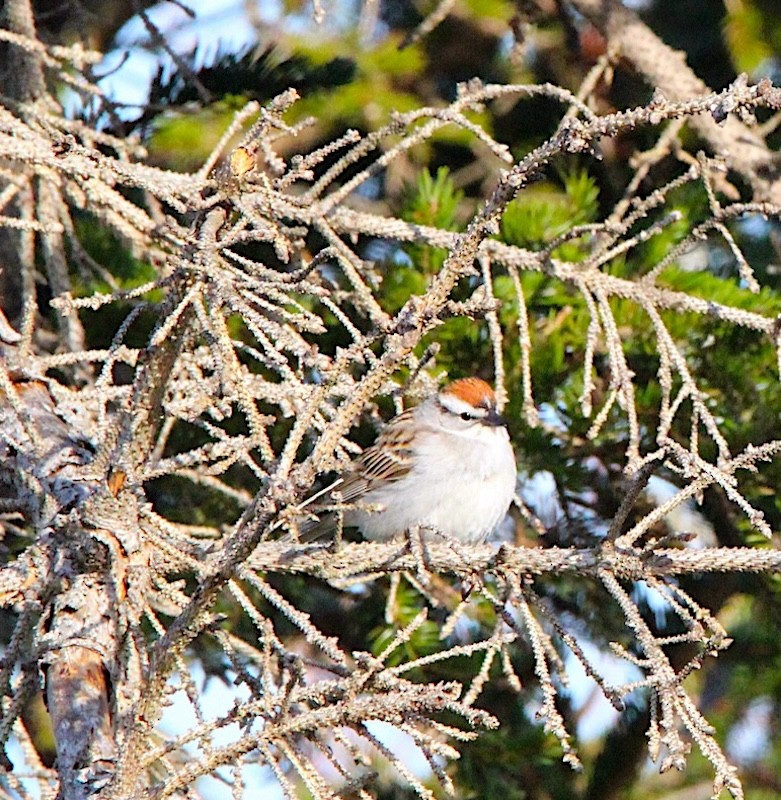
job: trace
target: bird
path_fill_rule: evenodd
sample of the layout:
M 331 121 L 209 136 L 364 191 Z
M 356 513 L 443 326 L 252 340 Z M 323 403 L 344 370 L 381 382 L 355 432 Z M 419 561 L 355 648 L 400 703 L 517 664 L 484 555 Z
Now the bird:
M 365 539 L 372 541 L 390 541 L 418 528 L 423 537 L 442 535 L 466 544 L 483 543 L 505 517 L 514 496 L 517 477 L 516 461 L 504 418 L 498 413 L 495 393 L 489 384 L 476 376 L 453 381 L 420 404 L 392 418 L 381 431 L 376 442 L 351 464 L 338 483 L 338 495 L 333 495 L 344 506 L 343 525 L 358 528 Z M 332 514 L 323 517 L 307 530 L 305 526 L 299 539 L 309 542 L 334 530 L 336 517 Z

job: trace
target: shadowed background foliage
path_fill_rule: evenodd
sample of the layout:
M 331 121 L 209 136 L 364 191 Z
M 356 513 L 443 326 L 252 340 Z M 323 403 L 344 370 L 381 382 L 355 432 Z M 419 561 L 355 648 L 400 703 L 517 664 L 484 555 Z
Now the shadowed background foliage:
M 366 134 L 387 123 L 392 113 L 453 101 L 459 82 L 553 83 L 576 92 L 609 49 L 607 39 L 588 19 L 564 3 L 461 0 L 429 34 L 415 35 L 433 4 L 385 0 L 369 25 L 359 3 L 329 2 L 320 26 L 298 3 L 282 2 L 275 23 L 258 26 L 258 40 L 235 51 L 222 44 L 185 50 L 175 65 L 155 44 L 146 48 L 160 59 L 145 108 L 102 110 L 98 122 L 109 133 L 141 136 L 155 165 L 184 172 L 200 167 L 239 107 L 252 98 L 264 103 L 292 85 L 303 97 L 290 112 L 291 123 L 311 115 L 318 121 L 288 146 L 290 153 L 322 145 L 352 128 Z M 526 272 L 520 276 L 530 321 L 534 399 L 545 425 L 532 428 L 525 422 L 521 392 L 522 358 L 517 335 L 504 337 L 508 417 L 528 502 L 547 530 L 543 534 L 516 513 L 501 535 L 517 544 L 589 546 L 602 536 L 628 490 L 622 470 L 627 438 L 626 421 L 615 411 L 596 438 L 586 436 L 594 420 L 581 411 L 585 339 L 591 313 L 582 295 L 546 273 Z M 694 753 L 686 772 L 660 775 L 646 762 L 647 698 L 639 692 L 615 718 L 561 689 L 561 710 L 575 736 L 586 770 L 578 774 L 561 762 L 561 750 L 534 717 L 538 700 L 531 649 L 521 641 L 514 650 L 513 666 L 527 688 L 519 695 L 498 674 L 479 701 L 502 725 L 465 746 L 451 770 L 461 798 L 557 799 L 662 798 L 683 790 L 710 792 L 711 766 Z M 740 772 L 748 798 L 781 798 L 781 639 L 778 577 L 736 575 L 682 579 L 683 587 L 717 615 L 735 641 L 730 649 L 690 678 L 691 688 Z M 504 242 L 578 263 L 594 246 L 588 235 L 568 237 L 568 231 L 603 220 L 621 199 L 658 132 L 642 128 L 602 142 L 594 154 L 563 157 L 509 205 L 496 237 Z M 663 318 L 735 449 L 776 438 L 781 397 L 771 344 L 750 331 L 705 317 L 670 312 Z M 484 201 L 496 180 L 498 160 L 461 128 L 449 127 L 391 161 L 361 192 L 356 205 L 423 225 L 460 231 Z M 690 66 L 712 88 L 720 90 L 744 70 L 754 79 L 781 76 L 781 14 L 771 0 L 659 2 L 640 3 L 640 16 L 666 43 L 685 52 Z M 659 279 L 665 286 L 771 316 L 781 313 L 781 228 L 757 216 L 732 223 L 731 230 L 763 289 L 752 295 L 737 277 L 734 256 L 725 242 L 712 237 L 666 264 Z M 270 578 L 327 635 L 339 636 L 342 649 L 380 651 L 425 603 L 404 581 L 395 596 L 393 622 L 386 621 L 387 580 L 343 592 L 312 578 Z M 380 268 L 376 296 L 383 309 L 393 314 L 441 268 L 446 250 L 361 236 L 355 250 Z M 122 25 L 150 3 L 35 3 L 36 19 L 43 41 L 74 41 L 78 36 L 105 52 L 114 49 Z M 653 451 L 660 398 L 652 323 L 633 305 L 619 302 L 612 306 L 629 368 L 634 373 L 643 451 Z M 633 279 L 664 258 L 710 211 L 703 183 L 688 183 L 670 192 L 657 215 L 678 215 L 649 240 L 610 261 L 606 272 Z M 549 97 L 501 100 L 470 115 L 520 158 L 556 132 L 562 106 Z M 626 636 L 623 616 L 601 605 L 586 582 L 563 577 L 535 583 L 551 610 L 599 650 Z M 492 342 L 482 321 L 458 316 L 442 325 L 421 345 L 438 347 L 431 371 L 455 377 L 478 374 L 492 381 Z M 196 525 L 219 525 L 227 500 L 173 477 L 162 477 L 146 487 L 156 510 L 169 519 Z M 86 211 L 76 218 L 86 255 L 107 266 L 113 285 L 129 289 L 151 279 L 151 265 L 134 257 Z M 624 58 L 614 61 L 592 88 L 590 103 L 599 114 L 648 102 L 654 88 Z M 706 490 L 694 519 L 722 547 L 757 542 L 758 536 L 717 487 Z M 740 487 L 775 532 L 781 529 L 781 508 L 775 491 L 781 477 L 777 462 L 741 478 Z M 126 311 L 116 304 L 84 317 L 88 347 L 106 347 Z M 434 611 L 398 654 L 409 660 L 440 649 L 438 630 L 446 612 Z M 513 278 L 499 274 L 494 286 L 502 329 L 513 332 L 519 323 Z M 465 679 L 479 669 L 478 657 L 441 662 L 425 669 L 425 680 Z M 199 640 L 191 653 L 209 680 L 226 680 L 226 662 Z M 658 187 L 682 173 L 681 161 L 671 156 L 656 162 L 641 186 Z M 606 352 L 596 350 L 593 406 L 600 409 L 610 390 Z M 52 762 L 52 747 L 38 704 L 25 717 L 45 761 Z M 634 586 L 646 617 L 658 631 L 676 634 L 677 617 L 667 617 Z M 3 309 L 10 320 L 19 312 L 14 271 L 7 268 L 0 277 Z M 251 639 L 250 623 L 236 605 L 218 607 L 226 629 Z M 390 773 L 380 782 L 380 798 L 405 798 L 415 793 Z M 200 431 L 182 426 L 169 440 L 173 452 L 198 446 Z M 344 328 L 335 323 L 318 341 L 328 353 L 350 343 Z M 84 296 L 109 286 L 74 270 L 75 285 Z M 361 421 L 354 440 L 369 445 L 376 431 L 377 415 Z M 142 314 L 127 344 L 141 346 L 153 322 Z M 244 254 L 273 265 L 275 256 L 268 245 L 250 244 Z M 14 71 L 7 45 L 0 45 L 0 77 Z M 236 466 L 231 479 L 253 492 L 252 476 Z M 452 606 L 458 591 L 444 584 L 434 589 Z M 681 146 L 696 154 L 696 134 L 684 131 Z M 748 198 L 747 187 L 732 174 L 729 190 Z M 271 442 L 283 442 L 290 426 L 282 419 Z M 651 498 L 632 511 L 630 524 L 651 507 Z M 494 612 L 487 606 L 473 618 L 487 623 Z M 308 250 L 316 253 L 325 243 L 312 234 Z M 73 112 L 89 120 L 96 109 L 86 106 Z M 297 633 L 281 619 L 279 636 Z M 368 158 L 353 165 L 345 177 L 367 166 Z M 658 475 L 676 485 L 680 477 L 663 471 Z M 236 25 L 250 25 L 236 5 Z M 672 435 L 685 442 L 690 432 L 682 427 Z M 389 403 L 378 409 L 386 417 L 393 413 Z M 681 645 L 680 664 L 692 657 Z M 191 21 L 195 37 L 207 33 Z M 19 547 L 10 534 L 3 547 Z M 317 167 L 323 173 L 336 156 Z

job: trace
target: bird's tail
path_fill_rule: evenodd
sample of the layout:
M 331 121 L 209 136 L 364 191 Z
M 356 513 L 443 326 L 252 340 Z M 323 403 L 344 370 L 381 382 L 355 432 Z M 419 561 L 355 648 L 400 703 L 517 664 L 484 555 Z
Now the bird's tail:
M 337 513 L 326 508 L 319 513 L 316 505 L 311 510 L 316 516 L 309 515 L 298 524 L 296 534 L 289 532 L 280 537 L 278 541 L 289 543 L 299 543 L 304 544 L 317 541 L 333 534 L 337 526 Z M 296 511 L 304 512 L 318 500 L 335 489 L 344 482 L 342 477 L 338 479 L 306 499 L 298 507 Z

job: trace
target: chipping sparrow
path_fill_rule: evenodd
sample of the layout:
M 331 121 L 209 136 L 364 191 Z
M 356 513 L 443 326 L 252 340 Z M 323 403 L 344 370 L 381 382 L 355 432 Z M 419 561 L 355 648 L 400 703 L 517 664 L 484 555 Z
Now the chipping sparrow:
M 358 527 L 366 539 L 383 541 L 402 535 L 416 525 L 425 536 L 428 529 L 467 543 L 482 543 L 505 516 L 515 491 L 517 471 L 514 455 L 504 421 L 497 412 L 495 393 L 488 384 L 475 377 L 455 381 L 419 405 L 393 418 L 382 431 L 376 443 L 364 452 L 344 476 L 337 488 L 344 503 L 356 505 L 344 512 L 344 525 Z M 316 537 L 333 527 L 333 520 L 322 520 L 312 532 Z M 315 538 L 304 532 L 304 539 Z

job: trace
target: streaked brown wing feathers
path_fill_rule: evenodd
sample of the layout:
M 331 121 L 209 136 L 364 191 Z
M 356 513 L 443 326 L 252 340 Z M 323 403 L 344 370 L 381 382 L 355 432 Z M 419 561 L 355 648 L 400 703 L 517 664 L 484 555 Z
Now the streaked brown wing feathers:
M 375 481 L 390 482 L 400 479 L 407 475 L 412 466 L 411 455 L 412 430 L 410 424 L 413 409 L 411 409 L 394 418 L 389 422 L 374 445 L 366 450 L 355 465 L 354 470 L 345 475 L 345 481 L 339 488 L 343 501 L 350 502 L 360 498 L 371 486 Z

